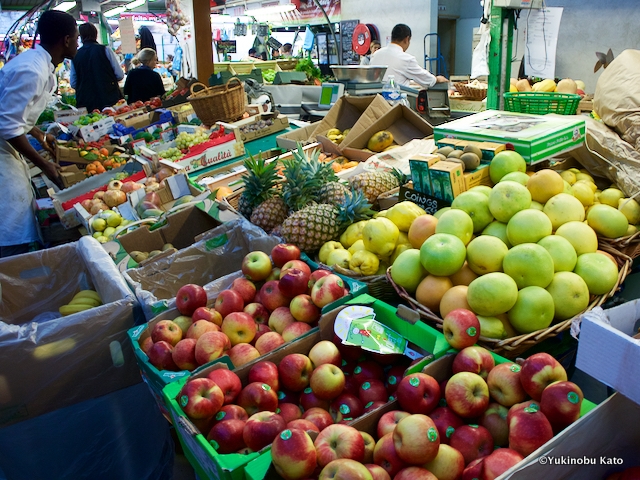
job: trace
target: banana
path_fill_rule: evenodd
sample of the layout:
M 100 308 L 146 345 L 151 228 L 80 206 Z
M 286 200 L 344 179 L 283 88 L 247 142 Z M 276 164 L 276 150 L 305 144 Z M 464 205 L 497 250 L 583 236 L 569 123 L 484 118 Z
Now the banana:
M 64 316 L 66 316 L 86 310 L 93 308 L 92 306 L 84 304 L 79 304 L 75 305 L 64 305 L 59 308 L 59 312 Z
M 81 298 L 91 298 L 101 303 L 102 303 L 101 297 L 100 297 L 98 293 L 93 290 L 83 290 L 79 292 L 74 296 L 74 299 Z
M 86 297 L 82 297 L 80 298 L 75 298 L 67 305 L 88 305 L 92 308 L 102 305 L 102 303 L 94 299 Z

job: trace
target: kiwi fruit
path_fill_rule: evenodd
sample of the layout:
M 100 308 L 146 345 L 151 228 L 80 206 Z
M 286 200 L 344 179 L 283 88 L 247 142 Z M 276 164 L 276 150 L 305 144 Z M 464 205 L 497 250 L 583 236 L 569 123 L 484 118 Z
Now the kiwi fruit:
M 464 163 L 467 170 L 473 170 L 478 167 L 480 163 L 480 159 L 476 153 L 472 152 L 466 152 L 461 155 L 460 160 Z
M 454 150 L 448 154 L 447 157 L 448 159 L 455 158 L 459 158 L 463 155 L 463 151 L 461 150 Z
M 453 157 L 449 157 L 448 156 L 447 161 L 454 163 L 458 163 L 462 166 L 462 170 L 464 171 L 467 170 L 466 166 L 464 161 L 463 161 L 459 158 Z
M 475 145 L 470 144 L 466 145 L 463 151 L 465 153 L 470 152 L 476 154 L 479 159 L 482 159 L 483 155 L 481 149 L 476 146 L 476 145 Z
M 447 158 L 444 154 L 440 153 L 436 153 L 437 156 L 439 157 L 440 161 L 443 161 L 447 159 Z
M 438 149 L 437 149 L 435 153 L 444 155 L 446 157 L 453 151 L 454 151 L 453 147 L 447 146 L 446 146 Z

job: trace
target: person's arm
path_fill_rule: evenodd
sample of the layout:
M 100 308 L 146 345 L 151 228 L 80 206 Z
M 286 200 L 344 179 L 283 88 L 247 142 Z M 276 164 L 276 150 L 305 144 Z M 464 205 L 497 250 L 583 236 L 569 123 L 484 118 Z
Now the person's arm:
M 16 137 L 6 140 L 12 147 L 36 166 L 40 168 L 45 175 L 60 188 L 64 188 L 59 175 L 60 166 L 53 162 L 48 161 L 41 157 L 32 146 L 28 140 L 26 135 L 23 134 Z M 43 146 L 47 143 L 43 140 L 39 140 Z
M 432 74 L 427 70 L 419 66 L 414 56 L 407 60 L 405 66 L 405 72 L 406 77 L 427 88 L 434 86 L 437 82 L 436 76 Z
M 71 87 L 76 90 L 77 83 L 77 79 L 73 61 L 71 61 L 70 74 L 69 82 Z
M 120 81 L 124 78 L 124 73 L 121 67 L 118 59 L 114 51 L 106 45 L 105 50 L 106 48 L 107 57 L 109 60 L 117 80 Z

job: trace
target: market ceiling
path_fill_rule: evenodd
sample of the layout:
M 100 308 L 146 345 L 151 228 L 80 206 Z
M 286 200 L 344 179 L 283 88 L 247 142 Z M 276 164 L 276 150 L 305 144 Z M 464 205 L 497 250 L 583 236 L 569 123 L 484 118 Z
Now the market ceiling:
M 42 4 L 42 0 L 0 0 L 0 5 L 2 9 L 11 10 L 28 10 L 33 7 Z M 165 2 L 161 0 L 148 2 L 148 11 L 156 13 L 166 11 Z M 108 4 L 110 8 L 126 3 L 125 1 L 113 1 Z

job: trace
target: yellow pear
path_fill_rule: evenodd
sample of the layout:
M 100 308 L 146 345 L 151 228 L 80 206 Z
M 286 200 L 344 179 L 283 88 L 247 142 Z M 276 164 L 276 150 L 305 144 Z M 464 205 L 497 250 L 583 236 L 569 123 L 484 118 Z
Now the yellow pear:
M 560 173 L 561 177 L 571 185 L 573 185 L 577 181 L 575 173 L 569 170 L 565 170 Z
M 364 243 L 362 239 L 359 239 L 352 245 L 348 248 L 348 250 L 352 255 L 356 252 L 361 250 L 365 250 Z
M 378 217 L 367 222 L 362 231 L 365 249 L 379 256 L 383 257 L 390 256 L 393 252 L 396 246 L 399 235 L 399 229 L 392 221 L 384 217 Z
M 322 245 L 318 254 L 320 262 L 327 264 L 328 257 L 333 250 L 340 249 L 344 250 L 344 246 L 339 242 L 333 241 L 329 241 Z
M 345 248 L 349 248 L 352 245 L 358 240 L 362 238 L 362 230 L 367 222 L 368 221 L 364 220 L 350 225 L 340 237 L 340 242 Z
M 594 192 L 591 189 L 586 182 L 576 182 L 571 188 L 571 193 L 586 207 L 593 205 L 595 198 Z
M 631 198 L 619 199 L 618 208 L 627 218 L 630 224 L 636 224 L 640 223 L 640 206 L 636 200 Z
M 624 193 L 616 188 L 608 188 L 603 190 L 598 197 L 599 202 L 610 206 L 618 209 L 619 200 L 624 198 Z

